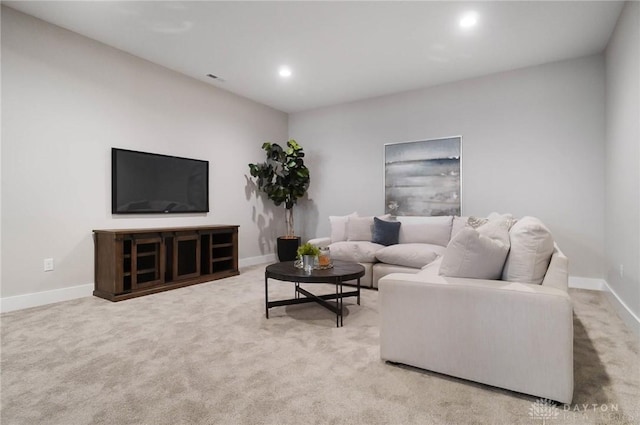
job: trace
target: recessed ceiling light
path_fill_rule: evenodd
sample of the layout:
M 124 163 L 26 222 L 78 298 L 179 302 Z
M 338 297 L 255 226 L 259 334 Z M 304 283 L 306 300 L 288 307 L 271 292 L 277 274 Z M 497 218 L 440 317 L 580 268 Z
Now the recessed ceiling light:
M 290 77 L 292 74 L 292 72 L 290 68 L 286 66 L 282 66 L 279 70 L 279 75 L 284 78 Z
M 468 12 L 460 19 L 459 23 L 460 27 L 465 28 L 470 28 L 476 25 L 478 20 L 478 16 L 477 13 L 473 12 Z

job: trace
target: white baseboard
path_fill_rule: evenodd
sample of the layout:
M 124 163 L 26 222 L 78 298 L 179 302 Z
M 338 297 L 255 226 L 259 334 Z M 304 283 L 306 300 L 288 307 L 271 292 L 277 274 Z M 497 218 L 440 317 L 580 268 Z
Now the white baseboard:
M 239 261 L 239 268 L 247 267 L 260 264 L 268 263 L 272 263 L 277 261 L 276 254 L 271 254 L 260 256 L 252 257 L 241 259 Z
M 21 295 L 1 298 L 0 301 L 0 313 L 8 312 L 64 301 L 80 298 L 93 295 L 94 283 L 90 284 L 80 285 L 71 287 Z
M 631 330 L 640 338 L 640 319 L 627 305 L 609 285 L 605 280 L 605 289 L 608 297 L 610 301 L 623 321 L 627 326 Z
M 65 288 L 2 298 L 0 300 L 0 313 L 2 313 L 34 307 L 64 301 L 90 296 L 93 294 L 94 284 L 90 283 L 91 284 L 81 285 Z M 239 259 L 239 267 L 246 267 L 266 263 L 271 263 L 276 261 L 276 254 L 268 254 L 268 255 Z
M 9 297 L 0 298 L 0 313 L 2 313 L 85 297 L 93 294 L 94 284 L 85 284 L 71 287 Z M 603 279 L 588 278 L 569 276 L 569 287 L 572 288 L 605 291 L 608 294 L 609 298 L 623 320 L 636 334 L 640 335 L 640 320 L 636 314 L 631 311 L 628 307 Z M 267 255 L 240 259 L 239 264 L 240 267 L 247 267 L 260 264 L 275 262 L 276 258 L 275 254 L 269 254 Z
M 569 287 L 579 289 L 596 290 L 605 292 L 609 300 L 622 320 L 629 329 L 637 335 L 640 336 L 640 319 L 627 305 L 609 285 L 604 279 L 569 276 Z
M 569 288 L 582 289 L 603 291 L 606 290 L 606 283 L 603 279 L 595 278 L 587 278 L 583 277 L 569 276 L 568 281 Z

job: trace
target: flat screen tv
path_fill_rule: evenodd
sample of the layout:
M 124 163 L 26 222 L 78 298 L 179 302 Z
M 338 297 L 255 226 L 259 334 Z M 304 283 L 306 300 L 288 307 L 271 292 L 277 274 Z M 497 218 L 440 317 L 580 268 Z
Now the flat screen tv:
M 209 165 L 208 161 L 134 151 L 116 148 L 112 148 L 112 214 L 189 213 L 200 213 L 209 211 L 208 170 Z

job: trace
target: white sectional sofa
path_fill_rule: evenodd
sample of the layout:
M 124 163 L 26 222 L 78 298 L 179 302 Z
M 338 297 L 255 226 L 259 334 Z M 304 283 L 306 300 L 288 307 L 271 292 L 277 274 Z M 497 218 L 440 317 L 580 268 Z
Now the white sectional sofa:
M 380 354 L 382 359 L 564 403 L 571 403 L 573 395 L 573 317 L 572 304 L 568 294 L 568 262 L 541 221 L 532 217 L 525 217 L 515 222 L 507 215 L 492 214 L 489 221 L 456 217 L 427 219 L 402 220 L 399 245 L 427 252 L 429 248 L 418 244 L 432 245 L 437 258 L 423 267 L 411 267 L 381 262 L 383 246 L 375 246 L 366 241 L 337 241 L 329 244 L 327 239 L 315 240 L 315 243 L 328 244 L 334 257 L 364 261 L 372 286 L 379 288 L 380 336 Z M 429 244 L 423 233 L 429 225 L 437 232 L 439 226 L 450 226 L 450 236 L 446 243 Z M 415 265 L 427 258 L 424 253 L 418 256 Z
M 502 281 L 446 277 L 438 274 L 441 259 L 416 274 L 390 274 L 379 280 L 380 340 L 380 355 L 383 360 L 405 364 L 452 376 L 565 403 L 571 403 L 573 395 L 573 327 L 572 304 L 567 292 L 567 259 L 556 247 L 542 285 Z
M 361 280 L 361 286 L 377 288 L 379 279 L 387 274 L 396 272 L 415 273 L 444 253 L 445 248 L 452 236 L 466 226 L 467 217 L 446 216 L 442 217 L 398 217 L 394 219 L 401 223 L 399 230 L 399 240 L 397 244 L 386 246 L 372 241 L 373 235 L 371 228 L 373 224 L 373 217 L 360 217 L 355 213 L 345 216 L 330 216 L 331 230 L 331 237 L 325 237 L 312 239 L 308 242 L 320 247 L 329 247 L 333 259 L 358 262 L 365 267 L 365 275 Z M 390 216 L 383 216 L 379 218 L 389 220 Z

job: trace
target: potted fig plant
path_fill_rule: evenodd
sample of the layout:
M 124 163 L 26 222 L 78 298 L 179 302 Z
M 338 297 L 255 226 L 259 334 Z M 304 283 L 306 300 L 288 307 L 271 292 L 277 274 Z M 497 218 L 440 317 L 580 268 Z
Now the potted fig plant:
M 284 205 L 286 222 L 286 235 L 278 238 L 277 250 L 279 261 L 291 261 L 295 259 L 297 249 L 300 244 L 300 238 L 295 235 L 293 209 L 299 198 L 303 197 L 309 187 L 310 179 L 309 171 L 304 162 L 304 154 L 303 149 L 295 140 L 291 139 L 286 144 L 286 148 L 282 148 L 279 144 L 266 142 L 261 146 L 266 154 L 266 161 L 262 163 L 248 164 L 251 176 L 255 178 L 258 189 L 264 192 L 271 201 L 277 206 Z

